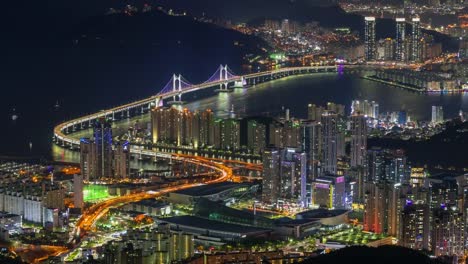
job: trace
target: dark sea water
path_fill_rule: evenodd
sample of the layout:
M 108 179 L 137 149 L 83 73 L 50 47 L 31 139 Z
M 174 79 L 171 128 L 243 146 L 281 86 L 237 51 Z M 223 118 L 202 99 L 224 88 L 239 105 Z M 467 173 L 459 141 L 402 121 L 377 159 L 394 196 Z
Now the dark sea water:
M 460 109 L 468 110 L 468 94 L 420 94 L 394 87 L 363 79 L 354 75 L 331 73 L 321 74 L 298 76 L 259 85 L 246 89 L 236 89 L 232 94 L 221 94 L 203 99 L 187 104 L 187 107 L 193 110 L 210 108 L 215 110 L 219 116 L 228 116 L 228 111 L 233 105 L 237 114 L 241 116 L 256 115 L 276 115 L 284 108 L 289 108 L 292 116 L 307 118 L 307 105 L 311 103 L 324 105 L 328 102 L 333 102 L 345 105 L 349 114 L 351 101 L 355 99 L 377 101 L 380 106 L 380 112 L 405 111 L 411 116 L 412 120 L 424 121 L 431 119 L 431 105 L 443 105 L 446 117 L 455 117 Z

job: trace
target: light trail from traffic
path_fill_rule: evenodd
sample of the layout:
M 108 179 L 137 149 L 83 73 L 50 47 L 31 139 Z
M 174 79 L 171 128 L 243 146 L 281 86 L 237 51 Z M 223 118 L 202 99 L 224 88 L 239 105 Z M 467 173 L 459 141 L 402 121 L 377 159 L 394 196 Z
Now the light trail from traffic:
M 146 199 L 156 198 L 168 193 L 197 186 L 201 183 L 192 183 L 190 184 L 183 184 L 176 186 L 165 188 L 152 192 L 144 192 L 126 195 L 114 198 L 95 204 L 85 211 L 76 224 L 75 234 L 82 236 L 92 229 L 96 222 L 108 212 L 110 208 L 117 207 L 127 203 L 140 201 Z M 233 178 L 233 173 L 231 168 L 223 164 L 204 157 L 194 156 L 179 154 L 173 154 L 173 159 L 176 160 L 188 162 L 193 164 L 211 169 L 220 173 L 220 177 L 213 180 L 209 180 L 203 183 L 205 184 L 212 184 L 227 181 Z

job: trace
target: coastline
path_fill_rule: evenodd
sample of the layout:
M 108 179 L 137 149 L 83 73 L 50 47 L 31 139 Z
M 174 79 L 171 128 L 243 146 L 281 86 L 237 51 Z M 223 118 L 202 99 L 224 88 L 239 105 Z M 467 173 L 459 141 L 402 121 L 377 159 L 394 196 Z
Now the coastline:
M 427 91 L 413 87 L 398 83 L 390 81 L 385 81 L 387 80 L 377 78 L 372 76 L 362 76 L 362 78 L 368 80 L 385 84 L 392 86 L 401 88 L 413 91 L 419 93 L 427 93 Z
M 388 85 L 395 87 L 399 87 L 400 88 L 405 89 L 422 94 L 441 93 L 449 93 L 453 94 L 467 92 L 463 89 L 461 89 L 450 91 L 445 90 L 435 91 L 428 91 L 424 89 L 419 89 L 415 87 L 395 82 L 389 81 L 375 77 L 371 76 L 361 76 L 361 78 L 372 81 Z

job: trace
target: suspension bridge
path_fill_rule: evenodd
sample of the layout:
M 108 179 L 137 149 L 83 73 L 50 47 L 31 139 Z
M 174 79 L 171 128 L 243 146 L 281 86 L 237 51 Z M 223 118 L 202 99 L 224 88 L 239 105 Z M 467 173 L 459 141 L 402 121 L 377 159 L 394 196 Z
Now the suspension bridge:
M 91 127 L 95 121 L 101 118 L 110 118 L 114 120 L 128 118 L 134 115 L 147 113 L 153 107 L 158 106 L 162 106 L 164 99 L 169 104 L 183 104 L 182 97 L 185 94 L 209 88 L 217 87 L 216 92 L 230 92 L 230 86 L 234 87 L 243 88 L 265 82 L 284 78 L 289 76 L 325 72 L 337 72 L 340 66 L 317 66 L 295 67 L 285 68 L 243 75 L 235 75 L 227 65 L 220 65 L 212 76 L 204 82 L 200 84 L 192 84 L 180 74 L 174 74 L 166 85 L 157 94 L 147 98 L 81 117 L 60 124 L 54 128 L 54 142 L 63 147 L 68 147 L 74 149 L 79 148 L 80 144 L 80 140 L 70 136 L 71 133 Z M 131 151 L 140 154 L 141 150 L 131 148 Z M 143 153 L 149 155 L 154 155 L 155 152 Z

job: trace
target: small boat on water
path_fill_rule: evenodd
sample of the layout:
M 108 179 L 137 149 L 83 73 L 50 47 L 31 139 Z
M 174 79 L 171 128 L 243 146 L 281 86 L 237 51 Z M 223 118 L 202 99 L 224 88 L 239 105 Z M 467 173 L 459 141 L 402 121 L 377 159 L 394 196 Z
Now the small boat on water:
M 54 104 L 54 109 L 57 110 L 60 108 L 60 105 L 58 101 L 57 100 L 55 106 Z

